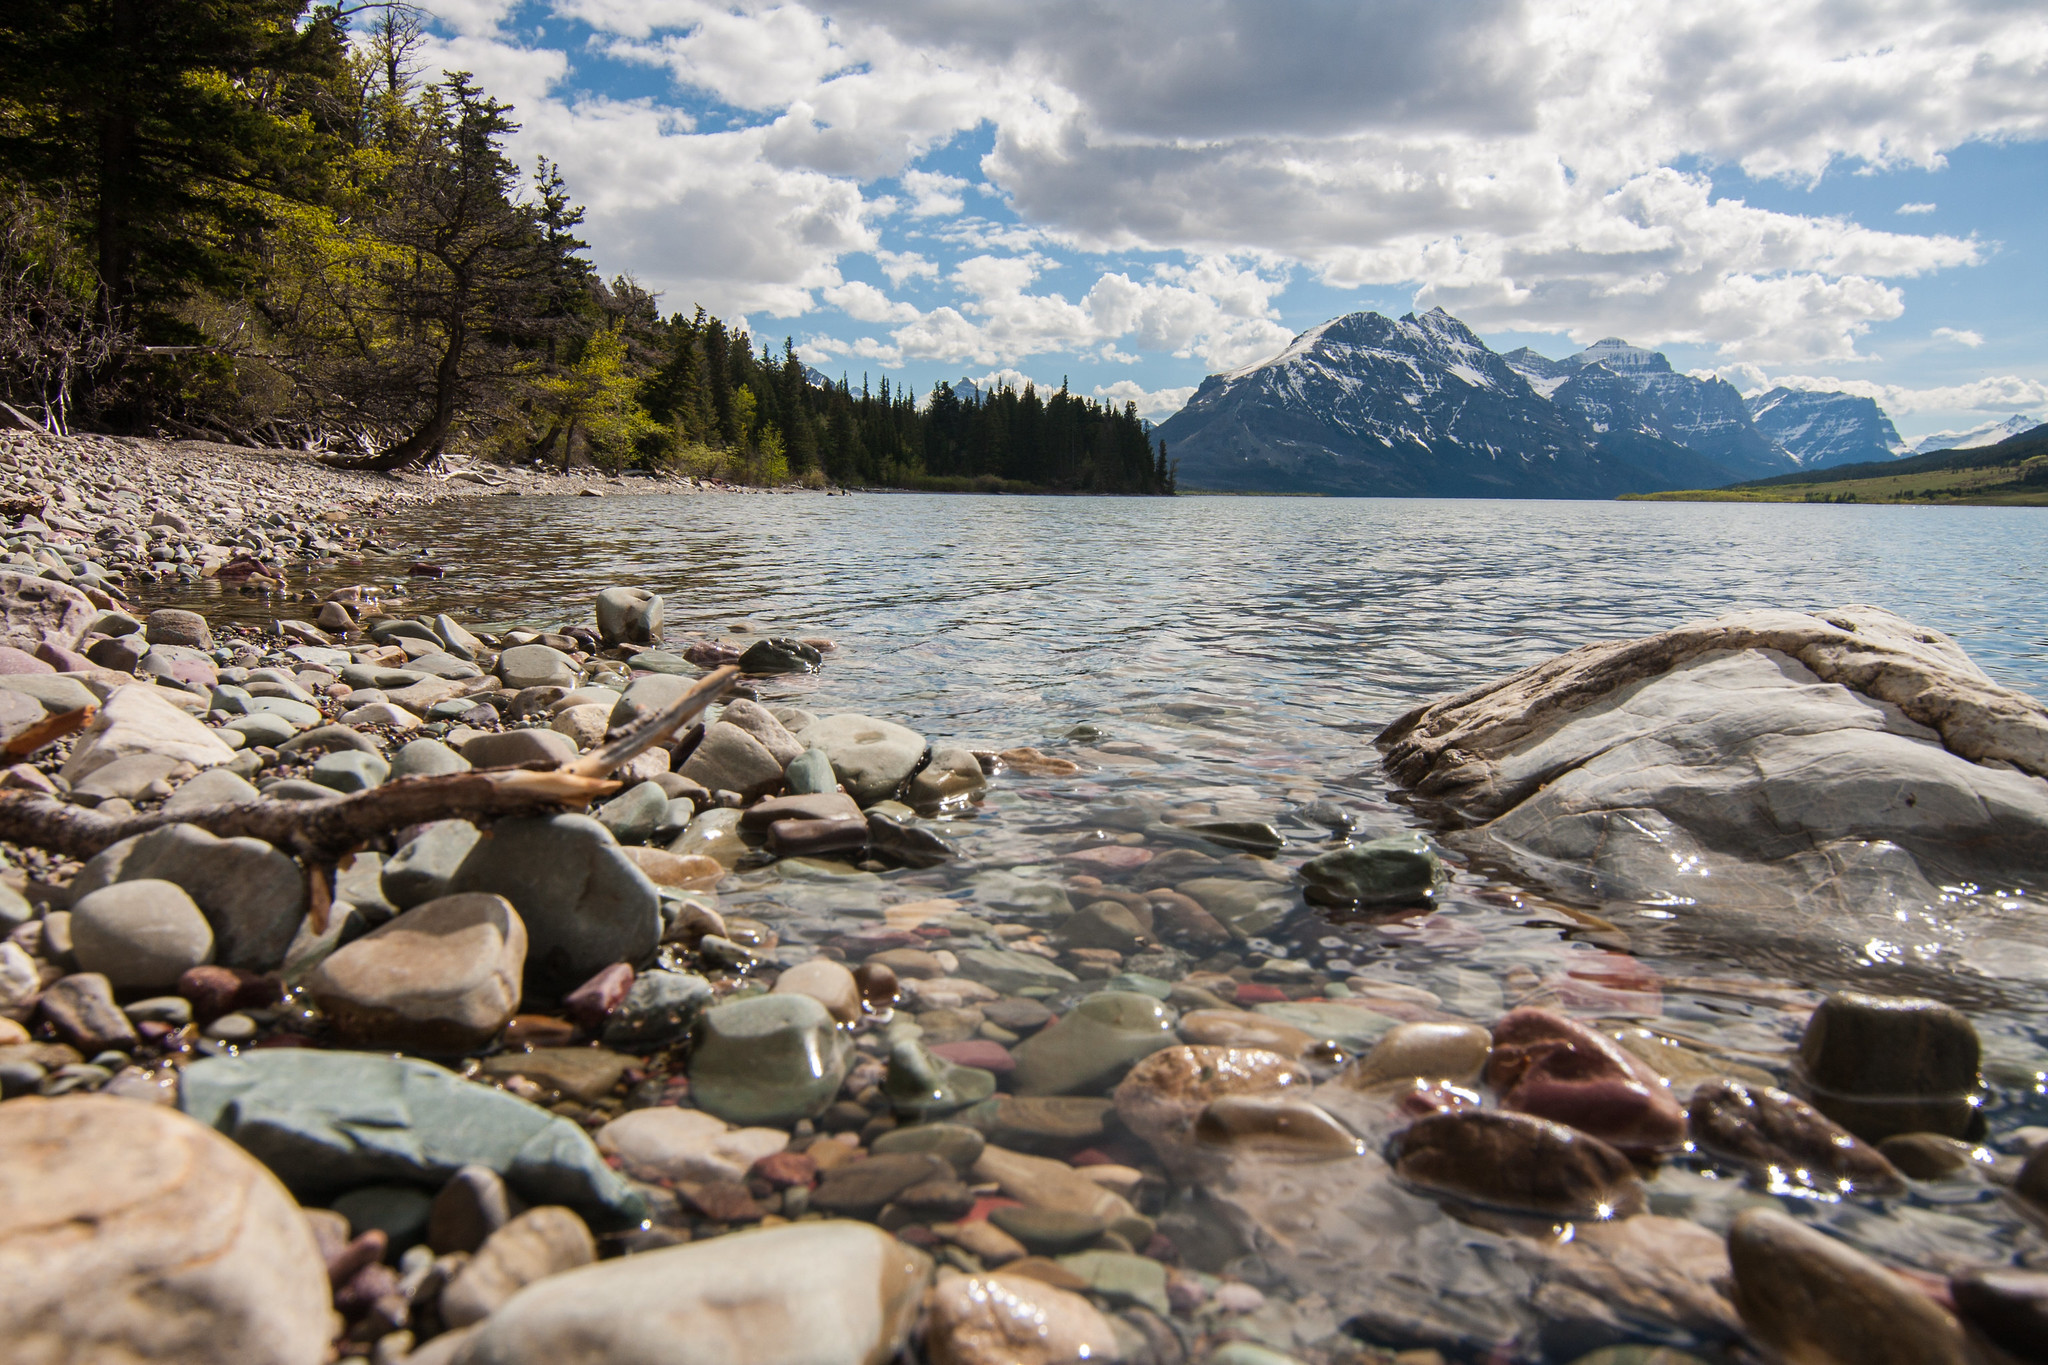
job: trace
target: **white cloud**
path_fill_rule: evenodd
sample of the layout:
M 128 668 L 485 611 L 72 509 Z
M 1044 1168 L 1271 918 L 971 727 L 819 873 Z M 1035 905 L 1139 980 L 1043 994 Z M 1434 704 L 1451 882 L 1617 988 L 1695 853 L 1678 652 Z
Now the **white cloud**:
M 913 278 L 938 279 L 939 267 L 920 253 L 912 252 L 897 252 L 879 248 L 873 253 L 892 285 L 900 288 L 906 280 Z
M 853 281 L 821 290 L 821 299 L 856 320 L 871 323 L 913 321 L 920 315 L 916 306 L 889 299 L 881 290 L 863 281 Z
M 2048 408 L 2048 382 L 2014 375 L 1988 376 L 1965 384 L 1919 388 L 1823 376 L 1781 375 L 1769 382 L 1773 385 L 1802 390 L 1837 391 L 1873 398 L 1892 415 L 1920 412 L 1977 412 L 2008 414 L 2013 412 Z
M 595 28 L 594 52 L 663 69 L 685 91 L 750 113 L 754 127 L 698 127 L 660 102 L 572 98 L 561 93 L 571 56 L 505 37 L 515 0 L 434 0 L 452 36 L 437 50 L 519 104 L 521 160 L 542 151 L 568 166 L 600 261 L 668 291 L 670 305 L 799 314 L 842 286 L 840 256 L 875 252 L 893 287 L 915 278 L 960 291 L 952 303 L 915 315 L 847 316 L 896 326 L 887 342 L 906 356 L 1004 364 L 1044 351 L 1157 350 L 1222 366 L 1256 358 L 1284 339 L 1266 286 L 1299 265 L 1334 286 L 1414 286 L 1419 307 L 1440 303 L 1476 324 L 1718 347 L 1732 361 L 1778 365 L 1855 359 L 1867 330 L 1904 312 L 1903 279 L 1980 262 L 1988 249 L 1971 238 L 1869 229 L 1853 221 L 1716 199 L 1700 165 L 1807 183 L 1838 164 L 1938 168 L 1964 142 L 2048 137 L 2048 24 L 2017 0 L 1727 0 L 1707 8 L 1624 0 L 1541 6 L 1498 0 L 1443 7 L 1374 0 L 1333 7 L 1240 0 L 1054 0 L 1019 8 L 912 0 L 552 0 L 555 15 Z M 1075 300 L 988 263 L 1032 261 L 1037 279 L 1078 252 L 1161 253 L 1187 275 L 1118 262 Z M 930 152 L 984 125 L 993 131 L 980 182 L 913 168 Z M 890 230 L 968 253 L 945 267 L 880 236 L 897 203 L 866 188 L 899 180 L 912 222 Z M 967 190 L 995 194 L 1020 222 L 966 217 Z M 876 300 L 855 290 L 842 296 L 874 315 Z
M 961 213 L 966 203 L 962 194 L 969 182 L 960 177 L 911 169 L 900 177 L 905 190 L 913 196 L 912 216 L 920 218 Z
M 1107 404 L 1119 408 L 1128 403 L 1135 404 L 1138 416 L 1155 419 L 1162 419 L 1180 410 L 1196 391 L 1194 386 L 1165 388 L 1149 391 L 1131 380 L 1120 380 L 1106 386 L 1095 386 L 1093 395 Z
M 1913 216 L 1931 214 L 1936 212 L 1938 205 L 1932 202 L 1907 202 L 1900 205 L 1894 212 L 1899 215 Z
M 1947 343 L 1973 349 L 1984 345 L 1984 336 L 1975 330 L 1938 327 L 1933 330 L 1930 337 L 1937 343 Z

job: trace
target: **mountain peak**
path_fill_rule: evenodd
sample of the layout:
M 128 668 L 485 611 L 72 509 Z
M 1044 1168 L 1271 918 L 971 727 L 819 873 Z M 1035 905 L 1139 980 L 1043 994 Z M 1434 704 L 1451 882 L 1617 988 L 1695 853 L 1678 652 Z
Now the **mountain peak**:
M 1663 353 L 1631 345 L 1622 339 L 1611 337 L 1601 340 L 1568 358 L 1568 363 L 1579 368 L 1602 363 L 1619 374 L 1672 373 L 1672 367 Z

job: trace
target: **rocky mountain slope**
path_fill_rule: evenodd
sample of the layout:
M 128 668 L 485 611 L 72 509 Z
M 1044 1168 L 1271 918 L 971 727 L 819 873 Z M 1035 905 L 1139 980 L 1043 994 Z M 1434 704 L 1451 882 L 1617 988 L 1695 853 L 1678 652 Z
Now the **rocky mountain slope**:
M 1304 333 L 1273 359 L 1206 380 L 1184 409 L 1159 428 L 1188 488 L 1405 496 L 1609 497 L 1624 492 L 1709 486 L 1792 471 L 1799 463 L 1754 426 L 1739 394 L 1725 382 L 1677 374 L 1661 354 L 1609 339 L 1561 361 L 1524 349 L 1502 356 L 1442 309 L 1393 319 L 1369 311 L 1343 316 Z
M 1907 447 L 1888 417 L 1873 399 L 1836 392 L 1814 392 L 1777 387 L 1748 399 L 1745 406 L 1758 431 L 1784 449 L 1803 470 L 1882 460 L 1907 454 Z
M 1617 355 L 1627 374 L 1598 361 L 1580 365 L 1523 355 L 1521 367 L 1494 351 L 1459 321 L 1439 309 L 1395 319 L 1367 311 L 1313 327 L 1271 360 L 1206 380 L 1184 409 L 1159 427 L 1186 487 L 1239 491 L 1289 491 L 1404 496 L 1607 497 L 1621 492 L 1723 483 L 1795 467 L 1741 436 L 1749 425 L 1732 388 L 1733 418 L 1718 396 L 1685 392 L 1660 355 L 1650 362 Z M 1671 432 L 1720 435 L 1712 453 L 1678 443 Z

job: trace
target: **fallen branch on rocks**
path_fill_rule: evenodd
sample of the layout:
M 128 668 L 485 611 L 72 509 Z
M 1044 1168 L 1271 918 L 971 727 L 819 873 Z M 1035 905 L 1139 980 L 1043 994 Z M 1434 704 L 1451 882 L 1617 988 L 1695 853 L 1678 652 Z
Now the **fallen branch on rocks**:
M 673 705 L 648 717 L 620 737 L 554 770 L 496 769 L 402 779 L 347 796 L 326 799 L 245 801 L 168 813 L 161 810 L 116 817 L 30 793 L 0 793 L 0 840 L 46 848 L 74 858 L 89 858 L 118 841 L 173 823 L 193 824 L 219 837 L 253 836 L 292 852 L 311 866 L 324 866 L 396 828 L 443 819 L 491 819 L 534 814 L 560 806 L 580 807 L 621 787 L 606 776 L 687 723 L 739 678 L 737 668 L 724 668 L 707 675 Z

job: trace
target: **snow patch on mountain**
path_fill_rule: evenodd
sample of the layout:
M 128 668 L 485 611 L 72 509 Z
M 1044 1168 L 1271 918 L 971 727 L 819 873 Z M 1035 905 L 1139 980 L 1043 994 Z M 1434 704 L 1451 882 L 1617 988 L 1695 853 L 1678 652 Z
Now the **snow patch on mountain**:
M 1779 387 L 1746 399 L 1744 404 L 1758 430 L 1781 446 L 1802 469 L 1880 461 L 1908 453 L 1890 419 L 1873 399 L 1837 392 L 1798 390 Z
M 1989 446 L 2042 425 L 2042 418 L 2016 414 L 2003 420 L 1990 422 L 1968 429 L 1939 431 L 1920 438 L 1912 444 L 1911 453 L 1918 454 L 1947 449 L 1969 449 Z

